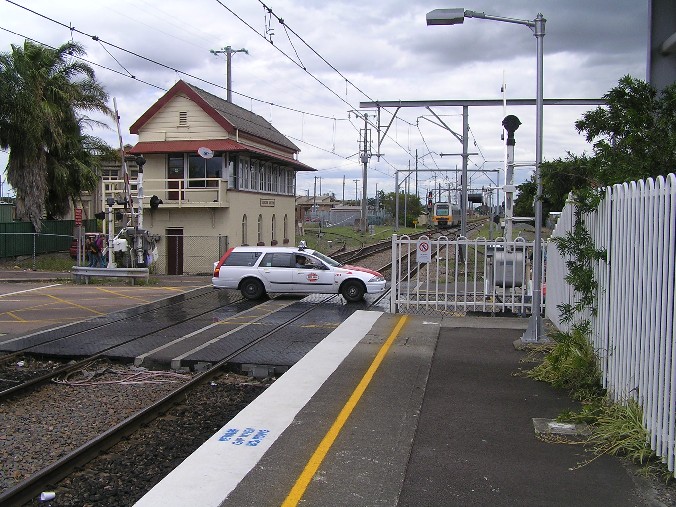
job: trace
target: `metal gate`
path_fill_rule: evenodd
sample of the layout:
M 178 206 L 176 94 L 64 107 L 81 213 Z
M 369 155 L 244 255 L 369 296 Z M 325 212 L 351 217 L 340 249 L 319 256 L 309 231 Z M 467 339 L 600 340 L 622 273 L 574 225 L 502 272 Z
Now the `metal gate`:
M 412 239 L 408 236 L 392 236 L 392 252 L 391 307 L 393 312 L 420 313 L 442 312 L 455 313 L 480 312 L 489 313 L 508 312 L 523 315 L 532 313 L 532 259 L 534 242 L 529 242 L 521 237 L 509 243 L 500 238 L 496 240 L 441 237 L 433 240 L 426 236 Z M 546 250 L 543 244 L 542 278 L 541 282 L 544 290 L 546 277 Z M 540 312 L 544 310 L 544 291 Z

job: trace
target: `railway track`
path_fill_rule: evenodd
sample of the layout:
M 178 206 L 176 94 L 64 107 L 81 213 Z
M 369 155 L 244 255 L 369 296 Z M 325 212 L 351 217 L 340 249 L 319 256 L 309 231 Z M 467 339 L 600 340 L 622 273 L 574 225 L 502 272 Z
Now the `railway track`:
M 207 370 L 196 374 L 192 378 L 170 393 L 114 426 L 98 436 L 82 444 L 78 448 L 38 471 L 25 480 L 0 494 L 0 505 L 25 505 L 46 489 L 55 488 L 58 482 L 71 474 L 124 439 L 128 438 L 150 423 L 191 397 L 192 390 L 208 385 L 228 370 L 230 361 L 250 349 L 267 340 L 274 340 L 275 335 L 302 319 L 318 322 L 323 320 L 321 315 L 323 304 L 333 302 L 341 297 L 337 295 L 328 295 L 301 311 L 293 313 L 281 323 L 277 320 L 274 329 L 259 336 L 254 337 L 232 351 Z M 27 397 L 39 387 L 34 384 L 30 391 L 23 391 Z M 19 397 L 21 390 L 14 390 L 12 399 Z M 353 305 L 355 310 L 363 307 L 363 305 Z M 24 404 L 31 405 L 30 399 L 26 399 Z M 45 413 L 44 417 L 50 418 L 50 414 Z M 379 300 L 374 300 L 371 304 L 377 304 Z M 313 317 L 312 312 L 318 314 Z
M 4 491 L 0 496 L 0 505 L 25 505 L 33 500 L 48 487 L 58 488 L 57 483 L 122 441 L 138 433 L 140 429 L 155 421 L 172 408 L 179 406 L 192 390 L 207 385 L 216 378 L 223 375 L 232 359 L 270 338 L 277 332 L 316 311 L 322 305 L 318 303 L 277 326 L 275 330 L 258 337 L 236 349 L 205 371 L 199 373 L 175 390 L 94 438 L 35 473 L 25 480 Z M 125 312 L 100 319 L 94 319 L 55 330 L 48 339 L 42 340 L 37 337 L 44 333 L 35 333 L 35 344 L 0 358 L 0 362 L 8 363 L 18 358 L 20 354 L 29 354 L 42 345 L 56 345 L 58 341 L 78 334 L 107 329 L 111 326 L 129 326 L 129 319 L 157 320 L 158 314 L 175 311 L 176 298 L 169 299 L 140 307 L 129 313 Z M 33 392 L 57 375 L 64 375 L 83 366 L 102 355 L 111 347 L 100 353 L 83 359 L 77 363 L 52 370 L 19 386 L 15 386 L 0 393 L 0 398 L 13 399 Z M 347 262 L 363 260 L 391 249 L 391 240 L 352 252 L 344 252 Z M 202 290 L 195 293 L 177 297 L 184 303 L 197 303 L 199 316 L 212 312 L 213 308 L 207 309 L 204 305 Z M 174 326 L 176 321 L 169 325 L 165 324 L 151 331 L 128 337 L 125 344 L 158 331 Z M 375 305 L 389 297 L 389 290 L 371 303 Z M 376 269 L 384 271 L 391 267 L 391 254 L 388 263 Z M 341 296 L 325 296 L 321 303 L 328 302 Z M 242 303 L 242 299 L 232 300 L 224 304 Z M 432 231 L 424 231 L 416 236 L 425 234 L 429 236 Z
M 161 315 L 177 314 L 174 310 L 182 305 L 190 304 L 195 309 L 189 320 L 196 320 L 227 304 L 238 304 L 246 306 L 255 306 L 242 298 L 233 298 L 231 294 L 226 295 L 208 288 L 195 291 L 138 307 L 50 330 L 33 333 L 22 338 L 23 345 L 13 352 L 5 354 L 0 358 L 0 370 L 3 374 L 4 382 L 0 382 L 0 400 L 26 392 L 50 381 L 54 376 L 66 374 L 80 369 L 91 361 L 105 357 L 110 350 L 173 327 L 182 322 L 175 319 L 161 318 Z M 16 383 L 8 382 L 8 378 L 18 371 L 12 366 L 18 363 L 26 356 L 44 357 L 49 356 L 44 350 L 51 348 L 58 348 L 60 343 L 80 337 L 97 336 L 105 333 L 120 335 L 126 337 L 109 346 L 101 345 L 95 353 L 84 357 L 75 357 L 67 358 L 65 363 L 58 366 L 59 360 L 55 360 L 55 367 L 38 371 L 32 376 L 28 370 L 22 369 L 21 375 L 28 378 Z M 132 325 L 141 320 L 153 323 L 142 327 Z

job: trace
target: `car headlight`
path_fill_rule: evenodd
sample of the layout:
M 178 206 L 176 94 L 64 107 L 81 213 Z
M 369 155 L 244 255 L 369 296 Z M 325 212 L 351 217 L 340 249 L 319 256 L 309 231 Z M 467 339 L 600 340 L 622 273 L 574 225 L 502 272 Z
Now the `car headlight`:
M 385 280 L 386 279 L 382 276 L 374 276 L 368 281 L 371 282 L 384 282 Z

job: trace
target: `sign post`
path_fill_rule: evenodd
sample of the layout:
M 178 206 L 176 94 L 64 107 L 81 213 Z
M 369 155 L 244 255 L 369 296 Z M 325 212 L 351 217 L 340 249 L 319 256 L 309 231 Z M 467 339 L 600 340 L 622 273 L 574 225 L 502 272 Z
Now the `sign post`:
M 74 208 L 75 228 L 75 233 L 77 238 L 76 242 L 77 248 L 76 261 L 78 266 L 82 264 L 83 258 L 82 250 L 83 246 L 82 241 L 83 236 L 82 225 L 82 218 L 83 208 Z
M 429 239 L 419 239 L 417 245 L 417 254 L 416 259 L 417 263 L 431 263 L 431 243 Z

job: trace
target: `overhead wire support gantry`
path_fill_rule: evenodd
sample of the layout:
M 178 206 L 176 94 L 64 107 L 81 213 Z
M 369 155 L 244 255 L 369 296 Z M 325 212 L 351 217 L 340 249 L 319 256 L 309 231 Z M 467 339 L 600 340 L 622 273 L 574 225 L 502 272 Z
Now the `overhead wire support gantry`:
M 381 145 L 400 108 L 422 107 L 427 108 L 442 124 L 444 129 L 449 130 L 455 138 L 463 144 L 463 151 L 461 155 L 463 159 L 461 213 L 461 235 L 466 236 L 467 191 L 468 137 L 469 133 L 468 112 L 469 107 L 504 106 L 532 106 L 536 105 L 536 99 L 481 99 L 450 99 L 446 100 L 381 101 L 360 102 L 360 109 L 377 109 L 377 152 L 380 153 Z M 463 135 L 458 134 L 449 128 L 431 108 L 434 107 L 463 107 Z M 594 106 L 606 104 L 604 99 L 544 99 L 543 105 Z M 381 121 L 380 108 L 395 108 L 392 118 L 384 129 Z

